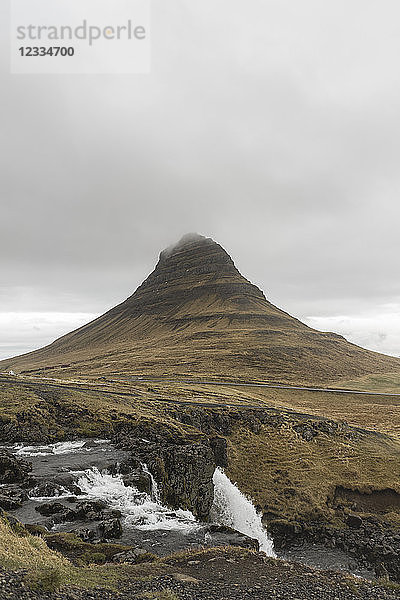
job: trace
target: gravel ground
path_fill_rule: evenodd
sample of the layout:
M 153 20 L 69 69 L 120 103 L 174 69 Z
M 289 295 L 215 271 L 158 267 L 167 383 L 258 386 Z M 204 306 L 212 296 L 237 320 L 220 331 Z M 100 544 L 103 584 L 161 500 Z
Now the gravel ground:
M 158 598 L 157 592 L 167 589 L 173 590 L 179 600 L 244 600 L 248 599 L 271 600 L 400 600 L 400 589 L 391 589 L 375 585 L 363 580 L 356 580 L 345 575 L 329 571 L 321 571 L 298 564 L 266 559 L 261 554 L 252 557 L 240 558 L 213 557 L 207 556 L 202 559 L 177 562 L 167 567 L 168 574 L 155 577 L 148 581 L 132 581 L 117 593 L 99 589 L 95 590 L 67 589 L 54 593 L 42 593 L 29 590 L 23 581 L 23 573 L 11 573 L 0 570 L 0 600 L 132 600 L 140 597 L 145 592 L 154 593 L 154 599 Z

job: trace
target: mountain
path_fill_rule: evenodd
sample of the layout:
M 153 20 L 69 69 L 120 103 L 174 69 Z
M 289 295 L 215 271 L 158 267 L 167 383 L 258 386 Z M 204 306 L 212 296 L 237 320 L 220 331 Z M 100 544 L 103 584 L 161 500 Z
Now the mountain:
M 227 252 L 214 240 L 195 234 L 187 234 L 178 243 L 163 251 L 154 270 L 130 297 L 95 320 L 41 349 L 0 363 L 0 371 L 11 368 L 18 373 L 25 372 L 55 377 L 98 376 L 106 374 L 159 375 L 188 375 L 296 383 L 327 384 L 370 374 L 400 371 L 400 360 L 365 350 L 350 343 L 337 334 L 320 332 L 312 329 L 270 303 L 259 288 L 252 284 L 240 274 Z

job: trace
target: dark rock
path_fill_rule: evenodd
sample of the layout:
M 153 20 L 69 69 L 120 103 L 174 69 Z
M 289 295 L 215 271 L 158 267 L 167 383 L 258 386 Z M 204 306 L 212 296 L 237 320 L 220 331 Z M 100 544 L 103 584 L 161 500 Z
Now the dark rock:
M 214 437 L 210 439 L 210 445 L 212 450 L 214 454 L 214 458 L 216 466 L 224 467 L 228 467 L 227 444 L 226 438 L 218 437 Z
M 34 497 L 57 497 L 61 495 L 65 494 L 66 491 L 72 494 L 81 495 L 82 493 L 79 487 L 72 483 L 67 484 L 63 485 L 54 481 L 40 483 L 32 489 L 30 495 Z
M 50 516 L 55 514 L 65 512 L 66 508 L 63 504 L 56 502 L 52 503 L 46 503 L 38 506 L 34 509 L 39 513 L 44 516 Z
M 100 500 L 95 500 L 91 501 L 87 501 L 79 502 L 76 506 L 76 511 L 78 518 L 82 519 L 93 520 L 98 520 L 102 518 L 103 511 L 107 509 L 107 504 Z
M 381 572 L 384 578 L 386 571 L 389 578 L 400 583 L 400 562 L 398 558 L 400 554 L 400 530 L 386 522 L 380 521 L 373 517 L 362 519 L 357 515 L 348 515 L 357 518 L 353 521 L 357 526 L 352 526 L 342 529 L 338 529 L 327 524 L 315 522 L 301 523 L 291 523 L 278 519 L 269 521 L 268 528 L 274 539 L 274 545 L 278 549 L 301 545 L 305 541 L 313 543 L 320 543 L 340 549 L 357 560 L 363 566 Z
M 74 534 L 81 538 L 83 542 L 90 542 L 94 539 L 96 535 L 95 531 L 89 528 L 81 527 L 74 530 Z
M 192 511 L 195 516 L 203 520 L 207 520 L 213 500 L 214 490 L 212 478 L 215 468 L 215 459 L 214 454 L 205 437 L 200 435 L 201 442 L 190 443 L 174 428 L 166 424 L 155 423 L 145 419 L 132 424 L 117 426 L 115 441 L 121 448 L 134 452 L 135 457 L 147 464 L 150 471 L 160 485 L 161 495 L 161 500 L 173 508 L 180 508 Z
M 151 495 L 152 487 L 152 483 L 150 475 L 144 472 L 140 471 L 136 471 L 125 475 L 124 474 L 122 478 L 125 486 L 135 488 L 139 491 L 146 494 Z
M 99 524 L 99 531 L 103 539 L 111 539 L 118 538 L 122 536 L 122 528 L 121 521 L 116 518 L 104 521 Z
M 115 472 L 123 475 L 127 475 L 134 471 L 142 469 L 142 465 L 139 459 L 134 456 L 132 456 L 122 461 L 117 465 L 115 467 Z
M 66 489 L 71 490 L 72 487 L 76 485 L 76 477 L 69 472 L 61 472 L 63 473 L 59 473 L 52 478 L 52 484 L 56 484 Z
M 2 449 L 0 453 L 0 484 L 24 482 L 29 476 L 29 474 L 32 470 L 32 465 L 29 463 L 13 455 L 6 450 Z
M 41 483 L 33 488 L 31 492 L 31 497 L 53 497 L 61 495 L 62 486 L 53 482 L 44 482 L 46 483 Z
M 54 514 L 52 518 L 53 524 L 69 522 L 73 522 L 79 518 L 75 510 L 70 509 L 67 507 L 65 507 L 64 511 Z
M 144 470 L 143 466 L 139 458 L 132 456 L 119 463 L 115 464 L 111 470 L 110 470 L 112 474 L 121 474 L 125 486 L 135 488 L 140 492 L 150 495 L 152 490 L 152 483 L 150 474 Z
M 14 510 L 22 507 L 22 503 L 15 499 L 13 499 L 3 494 L 0 494 L 0 508 L 4 509 L 5 510 Z
M 181 508 L 190 510 L 198 519 L 207 520 L 212 505 L 214 494 L 214 488 L 212 479 L 215 468 L 214 456 L 212 451 L 208 446 L 200 444 L 187 444 L 183 445 L 172 445 L 160 448 L 158 456 L 149 460 L 148 464 L 156 479 L 161 482 L 162 501 L 173 508 Z
M 209 545 L 216 546 L 237 546 L 254 550 L 259 551 L 259 541 L 239 532 L 238 531 L 227 526 L 215 525 L 209 525 L 206 530 L 210 536 L 210 541 Z
M 18 486 L 13 484 L 8 485 L 3 485 L 0 489 L 0 508 L 7 510 L 14 510 L 20 508 L 24 502 L 28 499 L 28 494 Z
M 142 548 L 135 548 L 124 552 L 119 553 L 114 555 L 112 560 L 116 563 L 126 563 L 135 564 L 139 562 L 142 562 L 146 560 L 153 560 L 155 556 L 151 554 L 146 550 Z
M 59 523 L 70 522 L 78 520 L 87 521 L 112 521 L 121 517 L 121 512 L 117 510 L 108 509 L 106 503 L 100 500 L 95 500 L 91 501 L 77 502 L 75 509 L 71 509 L 60 502 L 46 503 L 36 507 L 37 511 L 44 516 L 51 516 L 53 524 Z
M 106 520 L 114 518 L 119 518 L 123 517 L 121 511 L 114 509 L 107 509 L 103 511 L 100 514 L 102 520 Z
M 359 528 L 362 526 L 363 522 L 362 518 L 357 515 L 351 514 L 347 516 L 346 522 L 349 527 L 355 528 Z
M 3 485 L 0 489 L 1 494 L 9 497 L 21 503 L 28 499 L 28 493 L 18 485 L 14 484 L 7 485 Z

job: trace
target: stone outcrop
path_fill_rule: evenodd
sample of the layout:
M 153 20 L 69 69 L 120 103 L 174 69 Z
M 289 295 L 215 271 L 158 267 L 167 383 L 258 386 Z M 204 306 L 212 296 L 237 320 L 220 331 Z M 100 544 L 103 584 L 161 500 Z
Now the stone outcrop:
M 117 428 L 115 442 L 119 447 L 132 452 L 131 464 L 135 477 L 140 477 L 138 464 L 145 462 L 158 484 L 162 502 L 173 508 L 189 509 L 197 518 L 207 521 L 213 500 L 214 492 L 212 478 L 216 466 L 215 453 L 206 436 L 200 436 L 199 440 L 192 442 L 177 432 L 150 421 L 142 420 L 135 424 L 123 425 Z
M 15 456 L 3 449 L 2 448 L 0 455 L 0 484 L 17 483 L 22 483 L 26 481 L 33 467 L 27 462 Z
M 210 544 L 213 546 L 236 546 L 253 550 L 259 552 L 259 541 L 239 532 L 227 526 L 213 524 L 208 526 L 207 531 L 210 538 Z
M 181 508 L 190 510 L 199 520 L 207 520 L 213 500 L 214 490 L 212 479 L 215 468 L 214 456 L 210 447 L 202 444 L 185 444 L 181 445 L 172 445 L 161 449 L 157 456 L 152 456 L 148 461 L 148 465 L 155 477 L 161 484 L 162 501 L 173 508 Z
M 362 566 L 373 569 L 377 577 L 388 577 L 394 581 L 400 582 L 400 533 L 398 529 L 372 516 L 362 518 L 358 515 L 349 514 L 347 520 L 347 528 L 337 528 L 319 523 L 290 523 L 278 520 L 269 522 L 268 527 L 274 539 L 276 549 L 282 549 L 300 545 L 304 542 L 310 542 L 321 543 L 331 548 L 338 548 L 352 557 Z

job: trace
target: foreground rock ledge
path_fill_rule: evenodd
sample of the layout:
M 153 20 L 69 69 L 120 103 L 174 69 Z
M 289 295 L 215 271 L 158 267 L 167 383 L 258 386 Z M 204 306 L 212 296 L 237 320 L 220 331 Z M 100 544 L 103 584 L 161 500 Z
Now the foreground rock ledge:
M 129 567 L 117 585 L 119 591 L 101 588 L 86 590 L 68 587 L 54 592 L 33 591 L 26 587 L 22 573 L 0 571 L 0 597 L 4 600 L 131 600 L 145 594 L 147 598 L 175 600 L 240 600 L 248 598 L 284 600 L 399 600 L 400 589 L 359 580 L 342 574 L 326 571 L 320 571 L 297 564 L 267 558 L 263 555 L 239 549 L 231 549 L 227 548 L 196 552 L 170 557 L 156 563 Z

